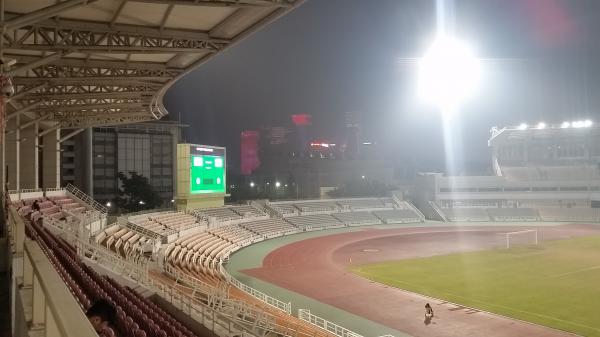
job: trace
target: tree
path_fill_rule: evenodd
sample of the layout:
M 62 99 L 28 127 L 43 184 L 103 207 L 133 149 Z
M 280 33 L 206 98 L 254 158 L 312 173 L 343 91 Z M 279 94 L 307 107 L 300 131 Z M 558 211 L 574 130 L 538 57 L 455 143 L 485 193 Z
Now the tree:
M 128 176 L 122 172 L 119 172 L 118 176 L 121 183 L 121 187 L 119 190 L 119 195 L 116 201 L 117 206 L 121 209 L 127 212 L 134 212 L 143 210 L 156 208 L 161 205 L 161 200 L 159 196 L 152 188 L 147 178 L 132 171 Z

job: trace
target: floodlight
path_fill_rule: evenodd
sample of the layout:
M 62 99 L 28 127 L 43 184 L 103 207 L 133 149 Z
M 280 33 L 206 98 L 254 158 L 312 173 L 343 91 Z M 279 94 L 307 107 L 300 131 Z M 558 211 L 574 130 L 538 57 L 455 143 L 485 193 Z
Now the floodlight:
M 518 127 L 519 130 L 523 130 L 527 129 L 528 125 L 525 123 L 521 123 Z
M 111 202 L 109 201 L 110 202 L 106 202 L 106 207 L 111 207 Z
M 281 183 L 277 181 L 275 184 L 275 185 L 278 189 L 281 185 Z
M 583 126 L 586 127 L 591 127 L 593 123 L 591 120 L 586 120 L 583 122 Z
M 144 201 L 140 200 L 139 203 L 140 205 L 144 205 L 146 203 Z
M 250 182 L 250 187 L 254 187 L 255 185 L 255 183 L 254 182 Z
M 419 62 L 419 96 L 423 99 L 432 102 L 445 110 L 451 109 L 455 107 L 474 92 L 478 85 L 481 71 L 480 66 L 480 62 L 470 48 L 463 42 L 453 37 L 442 35 L 437 37 L 432 45 Z
M 537 128 L 540 129 L 544 129 L 546 126 L 547 125 L 543 122 L 539 122 L 541 123 L 538 123 Z
M 564 121 L 561 125 L 561 128 L 568 128 L 572 125 L 570 123 L 565 121 L 565 123 Z

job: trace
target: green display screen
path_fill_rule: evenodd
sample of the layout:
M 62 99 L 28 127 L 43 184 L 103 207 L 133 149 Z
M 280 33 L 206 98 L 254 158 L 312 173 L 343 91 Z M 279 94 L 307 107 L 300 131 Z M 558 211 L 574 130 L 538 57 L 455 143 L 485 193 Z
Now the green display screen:
M 190 184 L 190 191 L 192 194 L 225 193 L 225 160 L 224 156 L 216 155 L 200 155 L 192 154 L 190 158 L 191 163 L 190 176 L 191 177 Z

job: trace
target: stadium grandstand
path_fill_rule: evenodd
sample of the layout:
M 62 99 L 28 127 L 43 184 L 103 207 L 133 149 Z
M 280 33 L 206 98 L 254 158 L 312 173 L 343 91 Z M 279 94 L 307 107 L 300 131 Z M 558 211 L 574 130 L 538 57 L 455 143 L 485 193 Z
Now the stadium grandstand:
M 232 45 L 300 5 L 302 0 L 41 0 L 35 1 L 1 0 L 0 15 L 4 31 L 0 45 L 3 91 L 1 106 L 6 125 L 3 141 L 4 225 L 0 229 L 0 270 L 9 274 L 10 331 L 0 331 L 2 336 L 93 337 L 244 337 L 364 337 L 334 322 L 339 316 L 321 317 L 307 309 L 293 307 L 288 299 L 251 286 L 228 270 L 235 256 L 266 243 L 290 243 L 296 238 L 320 239 L 349 233 L 356 244 L 365 237 L 376 241 L 406 230 L 411 242 L 393 245 L 409 254 L 428 229 L 456 240 L 456 228 L 467 227 L 478 236 L 485 230 L 469 228 L 473 222 L 493 223 L 490 236 L 516 240 L 519 233 L 534 233 L 538 245 L 537 229 L 505 232 L 508 223 L 571 222 L 600 222 L 600 128 L 584 121 L 541 128 L 516 127 L 494 128 L 489 143 L 493 153 L 494 176 L 448 176 L 438 173 L 421 173 L 406 198 L 390 190 L 390 196 L 293 200 L 252 200 L 237 204 L 225 204 L 225 148 L 179 143 L 177 175 L 178 190 L 172 208 L 145 210 L 110 218 L 107 208 L 75 186 L 60 184 L 60 143 L 94 126 L 108 126 L 159 119 L 168 114 L 161 100 L 172 83 Z M 115 309 L 114 322 L 96 330 L 85 313 L 101 300 Z M 365 246 L 357 247 L 343 246 L 366 261 L 380 250 Z M 296 275 L 290 260 L 273 262 L 279 270 Z M 298 248 L 293 258 L 304 261 L 309 252 Z M 342 245 L 321 241 L 320 248 L 334 249 Z M 359 277 L 348 277 L 344 268 L 342 282 L 354 282 Z M 412 328 L 423 323 L 411 316 Z M 206 192 L 208 184 L 220 188 Z M 456 306 L 449 313 L 467 308 Z M 359 315 L 346 315 L 357 322 Z M 412 304 L 419 294 L 411 293 Z M 479 311 L 469 308 L 469 315 Z
M 445 176 L 441 174 L 421 174 L 417 181 L 419 193 L 415 196 L 416 205 L 431 219 L 454 221 L 566 221 L 597 222 L 600 208 L 600 129 L 589 121 L 575 121 L 554 125 L 546 125 L 542 128 L 523 125 L 501 128 L 492 128 L 488 143 L 492 151 L 492 165 L 496 174 L 492 176 Z

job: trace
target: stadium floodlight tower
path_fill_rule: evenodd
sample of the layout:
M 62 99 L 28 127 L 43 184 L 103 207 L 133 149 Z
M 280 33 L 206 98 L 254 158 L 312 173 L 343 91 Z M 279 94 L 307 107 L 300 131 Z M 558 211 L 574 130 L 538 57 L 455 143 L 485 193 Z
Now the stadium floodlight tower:
M 439 107 L 443 114 L 453 112 L 462 102 L 473 94 L 479 83 L 481 71 L 480 61 L 468 45 L 452 35 L 445 33 L 439 33 L 431 46 L 419 61 L 418 91 L 420 98 Z

